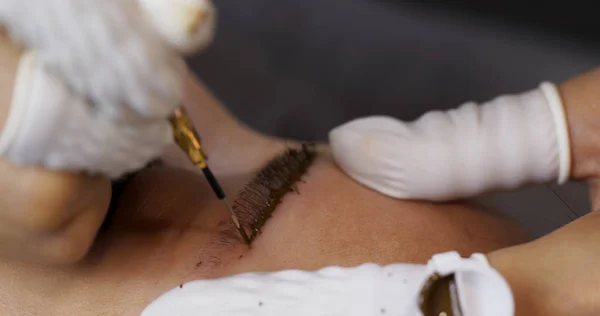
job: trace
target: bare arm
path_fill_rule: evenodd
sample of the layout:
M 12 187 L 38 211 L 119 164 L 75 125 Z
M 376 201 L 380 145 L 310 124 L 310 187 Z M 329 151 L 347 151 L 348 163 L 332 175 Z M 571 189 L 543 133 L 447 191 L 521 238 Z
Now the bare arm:
M 597 251 L 600 246 L 600 213 L 593 212 L 550 234 L 529 243 L 493 252 L 488 256 L 492 265 L 498 269 L 510 283 L 514 293 L 518 315 L 597 315 L 600 310 L 600 292 L 597 287 L 600 277 L 600 256 Z M 600 125 L 600 67 L 562 83 L 559 87 L 568 122 L 572 155 L 571 178 L 575 180 L 587 181 L 590 186 L 590 198 L 593 211 L 600 207 Z

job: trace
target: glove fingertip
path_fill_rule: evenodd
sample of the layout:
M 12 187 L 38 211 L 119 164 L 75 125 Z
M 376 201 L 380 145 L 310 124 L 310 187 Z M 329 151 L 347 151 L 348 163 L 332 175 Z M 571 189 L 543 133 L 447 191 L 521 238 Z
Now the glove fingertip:
M 409 198 L 404 187 L 406 175 L 402 151 L 406 149 L 401 139 L 392 134 L 378 130 L 372 130 L 383 126 L 379 122 L 390 123 L 389 118 L 385 117 L 372 117 L 354 121 L 333 129 L 329 134 L 330 145 L 335 160 L 342 170 L 352 178 L 362 184 L 383 194 L 397 198 Z M 386 128 L 392 128 L 389 123 Z M 398 126 L 398 121 L 393 122 Z
M 207 0 L 138 0 L 150 21 L 158 33 L 176 50 L 184 54 L 190 54 L 198 51 L 208 46 L 213 41 L 216 16 L 216 10 L 211 1 Z

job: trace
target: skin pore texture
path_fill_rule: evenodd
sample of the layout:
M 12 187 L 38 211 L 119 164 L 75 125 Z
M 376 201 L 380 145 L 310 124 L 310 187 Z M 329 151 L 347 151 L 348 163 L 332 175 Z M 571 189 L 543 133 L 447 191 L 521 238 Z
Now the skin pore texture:
M 336 166 L 326 145 L 316 145 L 317 155 L 301 181 L 297 181 L 297 193 L 292 190 L 286 194 L 249 249 L 239 238 L 224 231 L 231 225 L 228 215 L 221 202 L 215 199 L 201 172 L 197 171 L 174 146 L 163 158 L 163 164 L 141 171 L 126 182 L 110 218 L 89 255 L 80 263 L 68 266 L 44 266 L 0 259 L 0 315 L 138 315 L 145 306 L 164 292 L 182 283 L 196 279 L 219 277 L 250 271 L 269 271 L 295 268 L 312 270 L 331 265 L 353 266 L 366 262 L 385 264 L 396 262 L 424 263 L 432 254 L 454 249 L 466 256 L 474 252 L 487 252 L 529 240 L 522 230 L 510 221 L 493 214 L 462 203 L 436 204 L 395 200 L 372 191 L 351 180 Z M 186 84 L 186 106 L 197 127 L 209 157 L 209 164 L 232 201 L 267 163 L 289 148 L 300 148 L 300 143 L 272 138 L 257 134 L 233 119 L 197 80 L 191 78 Z

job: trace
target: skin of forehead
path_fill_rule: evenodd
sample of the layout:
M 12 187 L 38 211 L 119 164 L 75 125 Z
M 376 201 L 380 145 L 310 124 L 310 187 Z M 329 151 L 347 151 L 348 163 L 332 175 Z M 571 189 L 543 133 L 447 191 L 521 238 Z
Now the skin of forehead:
M 247 271 L 269 271 L 294 268 L 315 269 L 332 264 L 350 266 L 369 261 L 384 264 L 394 262 L 423 262 L 433 253 L 453 249 L 459 250 L 465 254 L 474 251 L 488 251 L 518 242 L 519 230 L 508 222 L 458 204 L 439 206 L 430 204 L 393 200 L 366 189 L 348 178 L 336 168 L 326 153 L 321 155 L 299 188 L 301 195 L 289 194 L 250 251 L 240 244 L 222 255 L 220 266 L 198 265 L 200 249 L 216 234 L 215 224 L 228 216 L 220 211 L 221 205 L 207 198 L 212 195 L 207 187 L 199 191 L 193 188 L 204 188 L 200 175 L 179 170 L 159 169 L 147 171 L 131 183 L 114 227 L 135 223 L 139 226 L 104 238 L 104 249 L 84 263 L 72 268 L 58 270 L 50 268 L 12 265 L 6 262 L 0 263 L 0 278 L 9 281 L 0 286 L 3 292 L 23 294 L 20 298 L 12 294 L 7 304 L 17 301 L 28 306 L 33 311 L 40 311 L 40 302 L 31 299 L 34 291 L 54 300 L 45 300 L 45 304 L 56 304 L 56 314 L 76 311 L 83 315 L 80 308 L 88 309 L 91 316 L 101 311 L 134 315 L 155 297 L 183 282 L 210 277 L 219 277 Z M 189 224 L 185 229 L 166 229 L 150 220 L 138 221 L 143 218 L 159 219 L 179 227 Z M 59 285 L 64 289 L 73 289 L 57 296 L 52 294 Z M 244 181 L 226 178 L 223 185 L 231 189 L 233 182 Z M 8 284 L 18 284 L 18 289 L 8 288 Z M 87 305 L 74 304 L 73 301 L 85 301 Z M 94 287 L 85 287 L 86 282 Z
M 27 312 L 54 315 L 97 315 L 101 313 L 125 315 L 136 315 L 157 296 L 183 282 L 203 278 L 224 276 L 239 272 L 263 270 L 268 271 L 289 268 L 314 269 L 330 264 L 353 265 L 368 261 L 385 264 L 396 261 L 423 262 L 431 253 L 457 248 L 466 253 L 470 251 L 487 251 L 514 243 L 525 238 L 519 229 L 508 222 L 458 204 L 440 206 L 431 204 L 392 200 L 363 187 L 348 178 L 335 166 L 325 150 L 299 188 L 300 195 L 288 195 L 250 252 L 242 245 L 231 249 L 219 259 L 225 264 L 214 267 L 200 263 L 199 251 L 216 232 L 215 224 L 228 217 L 220 202 L 215 199 L 201 176 L 185 170 L 159 169 L 147 171 L 130 184 L 115 220 L 115 231 L 106 235 L 86 261 L 75 266 L 58 269 L 0 260 L 0 293 L 4 293 L 0 314 L 5 315 Z M 227 121 L 227 116 L 218 114 L 218 104 L 198 85 L 194 85 L 192 92 L 196 101 L 206 102 L 204 109 L 214 107 L 202 117 L 214 118 L 201 126 L 214 130 L 214 134 L 200 127 L 213 169 L 228 192 L 237 192 L 250 178 L 256 169 L 285 148 L 286 144 L 248 132 Z M 166 156 L 167 164 L 179 164 L 184 161 L 175 149 Z M 119 225 L 128 229 L 119 231 Z
M 347 177 L 334 163 L 329 151 L 325 148 L 306 177 L 306 181 L 298 185 L 299 194 L 288 194 L 271 220 L 267 223 L 260 238 L 256 240 L 252 251 L 244 255 L 244 260 L 236 261 L 222 273 L 227 275 L 249 271 L 270 271 L 284 269 L 317 269 L 330 265 L 354 266 L 368 261 L 383 264 L 398 262 L 425 263 L 433 254 L 454 249 L 467 256 L 474 252 L 486 253 L 496 249 L 529 240 L 522 230 L 508 220 L 497 216 L 459 203 L 440 205 L 428 203 L 394 200 L 366 188 Z

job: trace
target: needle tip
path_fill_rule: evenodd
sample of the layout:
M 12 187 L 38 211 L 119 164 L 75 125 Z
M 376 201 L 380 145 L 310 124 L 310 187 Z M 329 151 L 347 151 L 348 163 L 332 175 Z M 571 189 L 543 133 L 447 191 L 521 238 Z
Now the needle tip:
M 245 230 L 241 225 L 236 215 L 233 211 L 228 202 L 226 198 L 223 198 L 222 200 L 231 216 L 232 219 L 243 239 L 246 244 L 249 245 L 251 244 L 251 240 L 247 234 Z

